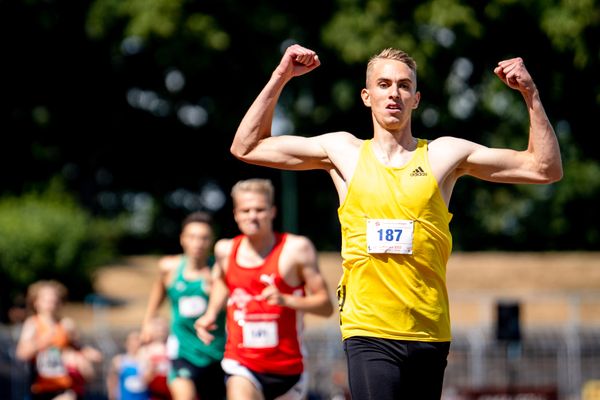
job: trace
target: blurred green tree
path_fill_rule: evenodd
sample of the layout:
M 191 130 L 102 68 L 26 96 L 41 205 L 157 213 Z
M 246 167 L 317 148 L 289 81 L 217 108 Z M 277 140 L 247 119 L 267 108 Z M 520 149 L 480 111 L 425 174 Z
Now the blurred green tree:
M 104 215 L 115 215 L 127 208 L 128 197 L 151 196 L 155 217 L 150 233 L 141 236 L 145 242 L 129 247 L 135 251 L 158 251 L 176 248 L 177 223 L 184 214 L 200 207 L 215 212 L 222 234 L 234 234 L 229 202 L 180 201 L 182 192 L 200 195 L 206 187 L 217 187 L 225 197 L 234 181 L 251 176 L 270 177 L 282 193 L 284 184 L 278 171 L 249 166 L 232 159 L 228 150 L 235 127 L 288 44 L 296 41 L 318 50 L 323 64 L 319 70 L 291 83 L 284 92 L 278 112 L 282 126 L 295 134 L 310 135 L 342 129 L 370 138 L 370 118 L 358 95 L 364 83 L 364 66 L 369 56 L 387 46 L 401 47 L 417 59 L 422 100 L 414 122 L 415 135 L 431 139 L 444 135 L 460 136 L 490 146 L 526 147 L 527 114 L 520 96 L 502 85 L 491 72 L 499 60 L 522 55 L 535 80 L 562 147 L 566 178 L 552 186 L 494 185 L 466 178 L 457 184 L 451 205 L 455 248 L 461 250 L 597 250 L 600 245 L 598 201 L 600 147 L 590 144 L 589 126 L 594 126 L 600 103 L 600 44 L 600 8 L 596 0 L 494 0 L 486 2 L 449 0 L 346 0 L 291 2 L 192 1 L 178 0 L 93 0 L 77 2 L 31 0 L 0 4 L 0 25 L 14 37 L 5 50 L 9 57 L 5 97 L 10 103 L 1 110 L 0 128 L 7 140 L 0 148 L 0 170 L 4 189 L 19 194 L 26 184 L 39 184 L 60 173 L 88 210 Z M 318 172 L 297 172 L 299 231 L 312 237 L 322 251 L 339 249 L 339 228 L 335 213 L 337 199 L 327 176 Z M 75 138 L 66 137 L 69 131 L 79 132 Z
M 39 279 L 56 279 L 65 284 L 69 289 L 70 300 L 81 300 L 88 293 L 92 291 L 92 279 L 95 268 L 113 260 L 116 255 L 116 246 L 123 231 L 118 219 L 109 221 L 101 218 L 92 217 L 89 212 L 79 206 L 71 196 L 65 192 L 58 180 L 54 180 L 44 192 L 32 191 L 20 196 L 0 198 L 0 314 L 4 317 L 6 311 L 14 297 L 25 292 L 28 285 Z

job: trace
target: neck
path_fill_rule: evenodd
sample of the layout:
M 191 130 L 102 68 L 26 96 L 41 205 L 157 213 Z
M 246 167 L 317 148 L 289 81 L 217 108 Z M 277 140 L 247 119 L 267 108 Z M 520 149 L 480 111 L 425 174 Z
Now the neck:
M 409 160 L 412 153 L 417 147 L 418 141 L 410 133 L 397 137 L 390 132 L 384 131 L 374 135 L 372 148 L 375 155 L 383 164 L 392 167 L 401 167 Z
M 413 151 L 416 147 L 417 143 L 417 139 L 410 134 L 400 136 L 396 136 L 391 133 L 381 135 L 375 135 L 373 140 L 378 146 L 384 150 L 399 151 Z
M 274 246 L 276 238 L 275 239 L 275 234 L 272 230 L 266 234 L 260 235 L 246 236 L 247 243 L 254 251 L 262 257 L 266 257 Z
M 43 311 L 41 312 L 37 312 L 37 317 L 45 321 L 57 321 L 58 319 L 58 317 L 56 313 Z
M 195 257 L 193 257 L 186 255 L 186 263 L 185 268 L 189 270 L 197 270 L 201 269 L 207 265 L 206 261 L 206 257 L 201 258 Z

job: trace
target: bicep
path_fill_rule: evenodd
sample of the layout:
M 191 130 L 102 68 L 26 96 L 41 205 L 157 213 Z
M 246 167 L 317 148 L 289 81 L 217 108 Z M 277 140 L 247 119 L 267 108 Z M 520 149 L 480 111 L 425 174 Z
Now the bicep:
M 322 144 L 321 137 L 305 137 L 288 135 L 269 137 L 261 140 L 259 144 L 250 152 L 243 156 L 239 156 L 242 160 L 250 163 L 265 166 L 293 170 L 324 169 L 331 165 L 326 151 Z
M 19 339 L 19 343 L 26 343 L 34 339 L 36 329 L 35 328 L 35 324 L 31 318 L 28 318 L 23 325 Z
M 297 253 L 302 255 L 299 261 L 301 266 L 300 273 L 300 278 L 304 283 L 306 290 L 311 294 L 322 292 L 327 292 L 327 286 L 325 281 L 319 270 L 318 257 L 316 250 L 312 244 L 308 240 L 302 245 L 303 249 Z
M 171 285 L 175 273 L 181 261 L 179 256 L 164 256 L 159 260 L 158 265 L 158 270 L 157 279 L 155 282 L 155 288 L 160 291 L 165 292 L 167 287 Z
M 465 174 L 471 175 L 481 179 L 494 182 L 513 183 L 518 183 L 535 182 L 539 179 L 529 166 L 530 159 L 526 151 L 518 151 L 510 149 L 489 148 L 489 147 L 474 144 L 468 154 L 465 158 L 461 166 Z
M 17 343 L 16 351 L 16 355 L 19 359 L 24 360 L 28 360 L 33 356 L 32 351 L 35 341 L 35 336 L 36 328 L 34 323 L 32 319 L 27 319 L 23 325 L 19 339 Z
M 222 280 L 224 277 L 223 269 L 219 261 L 217 259 L 213 265 L 211 269 L 211 278 L 213 281 Z
M 213 277 L 221 280 L 225 280 L 225 276 L 228 266 L 228 258 L 232 249 L 233 243 L 233 239 L 221 239 L 217 241 L 214 247 L 215 262 L 213 266 Z

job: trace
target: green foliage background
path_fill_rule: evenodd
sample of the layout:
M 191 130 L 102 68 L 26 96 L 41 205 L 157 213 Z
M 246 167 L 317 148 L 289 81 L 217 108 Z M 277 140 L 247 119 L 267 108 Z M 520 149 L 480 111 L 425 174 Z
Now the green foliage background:
M 31 0 L 0 3 L 4 71 L 2 75 L 4 105 L 0 110 L 0 194 L 3 210 L 0 242 L 15 252 L 0 255 L 2 274 L 12 273 L 21 283 L 49 269 L 62 273 L 77 264 L 85 272 L 90 264 L 76 248 L 89 250 L 89 220 L 126 217 L 118 250 L 120 254 L 178 251 L 177 236 L 180 219 L 191 210 L 208 209 L 216 214 L 219 236 L 235 235 L 228 192 L 238 179 L 258 176 L 272 178 L 280 196 L 280 227 L 311 236 L 320 250 L 339 250 L 339 227 L 336 216 L 337 200 L 329 178 L 317 170 L 292 175 L 239 163 L 227 151 L 238 123 L 289 44 L 298 42 L 318 51 L 323 65 L 319 69 L 290 83 L 281 97 L 280 112 L 288 132 L 305 136 L 346 129 L 365 139 L 371 137 L 371 118 L 359 99 L 367 58 L 384 47 L 400 47 L 413 55 L 419 66 L 419 89 L 423 96 L 413 124 L 415 136 L 431 139 L 450 134 L 487 145 L 523 149 L 527 144 L 527 114 L 521 97 L 500 83 L 491 71 L 499 60 L 520 55 L 533 75 L 561 144 L 565 175 L 562 181 L 548 186 L 498 185 L 466 178 L 458 182 L 451 202 L 455 250 L 598 250 L 600 172 L 597 122 L 600 100 L 600 7 L 595 0 L 527 0 L 457 1 L 345 0 L 290 2 L 219 0 L 194 1 L 186 0 Z M 49 201 L 42 212 L 32 205 L 31 190 L 43 190 L 54 176 L 62 180 L 73 199 L 65 203 Z M 12 235 L 20 231 L 29 235 L 26 243 L 13 243 Z M 41 248 L 24 257 L 30 247 Z M 38 211 L 23 211 L 26 206 Z
M 114 259 L 122 229 L 118 219 L 108 220 L 93 217 L 62 189 L 58 181 L 54 180 L 44 192 L 30 191 L 19 197 L 6 196 L 0 200 L 0 311 L 5 311 L 14 297 L 25 292 L 29 284 L 39 279 L 56 279 L 64 283 L 69 289 L 70 299 L 79 300 L 92 290 L 91 284 L 95 268 Z

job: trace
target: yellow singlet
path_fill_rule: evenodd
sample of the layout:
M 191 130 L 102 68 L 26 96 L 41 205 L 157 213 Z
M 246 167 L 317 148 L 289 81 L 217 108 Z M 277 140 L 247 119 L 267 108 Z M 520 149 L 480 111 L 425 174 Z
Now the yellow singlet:
M 401 168 L 390 168 L 381 163 L 373 153 L 371 140 L 364 141 L 361 147 L 358 164 L 349 186 L 347 196 L 338 211 L 342 232 L 343 275 L 338 288 L 342 337 L 363 336 L 393 339 L 438 342 L 451 340 L 449 309 L 446 285 L 446 265 L 453 245 L 449 225 L 452 215 L 448 210 L 429 165 L 427 141 L 419 138 L 417 148 L 409 162 Z

